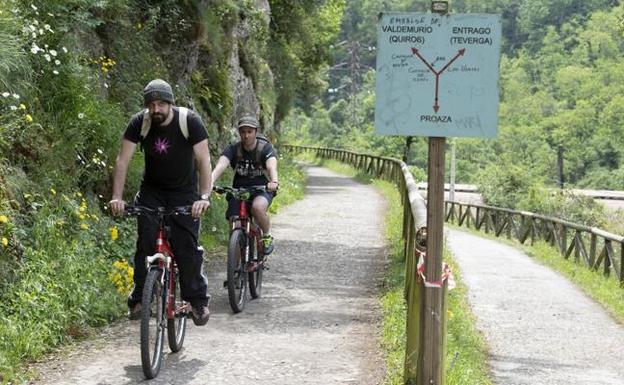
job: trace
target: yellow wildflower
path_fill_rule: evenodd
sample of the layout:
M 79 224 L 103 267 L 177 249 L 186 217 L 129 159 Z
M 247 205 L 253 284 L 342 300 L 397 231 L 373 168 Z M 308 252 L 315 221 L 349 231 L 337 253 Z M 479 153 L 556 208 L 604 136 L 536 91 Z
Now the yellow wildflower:
M 54 188 L 51 188 L 50 191 L 52 194 L 52 195 L 56 195 L 57 192 L 56 191 Z
M 81 223 L 80 228 L 84 230 L 88 230 L 89 228 L 88 224 L 84 223 Z
M 26 114 L 25 116 L 25 120 L 28 122 L 32 122 L 33 121 L 33 117 L 29 114 Z
M 26 108 L 25 104 L 21 103 L 20 102 L 19 109 L 23 110 L 27 109 Z
M 8 217 L 5 215 L 0 215 L 0 224 L 3 224 L 8 223 Z
M 2 244 L 5 248 L 6 247 L 8 246 L 8 239 L 6 237 L 2 237 Z
M 118 237 L 118 228 L 115 226 L 111 226 L 109 230 L 110 230 L 111 238 L 114 242 Z

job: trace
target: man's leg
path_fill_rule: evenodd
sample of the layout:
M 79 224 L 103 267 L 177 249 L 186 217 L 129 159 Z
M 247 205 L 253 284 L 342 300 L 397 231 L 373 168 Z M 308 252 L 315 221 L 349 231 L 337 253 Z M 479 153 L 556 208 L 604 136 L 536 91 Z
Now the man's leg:
M 152 219 L 145 216 L 139 216 L 137 219 L 137 234 L 136 251 L 134 257 L 134 274 L 133 276 L 134 286 L 132 291 L 128 298 L 127 302 L 129 309 L 129 318 L 137 320 L 140 315 L 140 305 L 144 283 L 147 274 L 147 270 L 145 262 L 146 256 L 154 254 L 155 250 L 157 227 L 157 223 Z M 150 207 L 157 207 L 162 205 L 162 201 L 155 193 L 145 190 L 141 190 L 135 199 L 135 204 Z
M 273 243 L 273 238 L 270 232 L 270 219 L 267 211 L 272 199 L 273 195 L 269 193 L 258 195 L 253 199 L 251 211 L 254 218 L 259 227 L 262 229 L 263 235 L 264 254 L 266 255 L 271 254 L 274 248 Z
M 172 250 L 176 258 L 178 264 L 180 276 L 180 286 L 182 298 L 190 302 L 193 309 L 193 320 L 196 325 L 204 325 L 208 320 L 209 315 L 208 306 L 207 279 L 203 273 L 203 250 L 198 241 L 199 235 L 200 221 L 194 219 L 189 216 L 170 216 L 171 232 L 170 237 Z M 170 197 L 168 204 L 171 206 L 181 206 L 191 204 L 195 199 L 194 194 L 177 194 Z
M 270 234 L 270 220 L 269 216 L 267 212 L 269 205 L 269 203 L 266 197 L 262 195 L 258 195 L 253 199 L 251 211 L 254 218 L 256 222 L 262 230 L 264 234 Z

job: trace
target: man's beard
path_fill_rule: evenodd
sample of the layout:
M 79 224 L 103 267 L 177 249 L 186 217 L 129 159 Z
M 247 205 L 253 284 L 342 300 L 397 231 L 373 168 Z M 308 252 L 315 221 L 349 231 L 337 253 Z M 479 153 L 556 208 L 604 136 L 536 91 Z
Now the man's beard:
M 151 117 L 153 122 L 160 124 L 164 122 L 166 118 L 164 114 L 158 113 L 153 113 Z

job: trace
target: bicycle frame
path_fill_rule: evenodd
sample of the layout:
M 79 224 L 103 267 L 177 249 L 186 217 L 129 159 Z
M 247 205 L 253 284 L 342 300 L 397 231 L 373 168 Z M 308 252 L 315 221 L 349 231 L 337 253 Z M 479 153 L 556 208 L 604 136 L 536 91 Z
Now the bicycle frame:
M 248 237 L 254 237 L 256 244 L 256 252 L 258 253 L 258 257 L 263 257 L 262 235 L 262 231 L 258 225 L 254 221 L 252 216 L 250 215 L 248 207 L 248 201 L 241 199 L 239 202 L 239 212 L 237 217 L 232 218 L 230 231 L 233 231 L 241 228 Z M 263 262 L 262 258 L 258 258 L 260 261 L 251 261 L 247 260 L 244 270 L 247 273 L 255 271 Z M 245 257 L 249 256 L 250 243 L 247 241 L 245 251 Z
M 166 313 L 168 319 L 173 319 L 177 315 L 186 313 L 188 309 L 188 304 L 175 309 L 175 278 L 174 274 L 177 269 L 177 265 L 175 256 L 167 239 L 167 235 L 166 228 L 163 222 L 165 218 L 160 218 L 158 228 L 156 242 L 156 250 L 155 254 L 146 258 L 147 271 L 154 267 L 160 268 L 164 273 L 160 277 L 161 282 L 166 289 L 166 302 L 167 306 Z M 167 285 L 165 285 L 165 279 L 167 279 Z

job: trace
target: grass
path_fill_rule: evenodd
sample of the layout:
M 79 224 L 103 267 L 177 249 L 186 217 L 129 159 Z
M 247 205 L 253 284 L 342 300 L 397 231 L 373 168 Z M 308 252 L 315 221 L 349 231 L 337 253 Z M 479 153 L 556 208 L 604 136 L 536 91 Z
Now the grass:
M 402 210 L 399 192 L 393 184 L 375 179 L 345 164 L 332 160 L 319 160 L 308 157 L 304 159 L 326 167 L 336 172 L 366 183 L 370 183 L 382 193 L 388 203 L 385 221 L 385 233 L 389 246 L 389 262 L 384 280 L 384 287 L 380 299 L 382 310 L 382 337 L 381 344 L 384 351 L 386 364 L 386 377 L 383 384 L 396 385 L 405 383 L 403 379 L 406 332 L 405 328 L 406 310 L 404 298 L 404 262 L 402 258 Z M 467 300 L 467 291 L 461 280 L 461 273 L 449 254 L 445 252 L 445 260 L 451 265 L 457 286 L 448 294 L 447 335 L 447 342 L 445 362 L 446 385 L 490 385 L 489 370 L 486 363 L 487 357 L 487 348 L 483 339 L 475 327 L 475 320 Z

